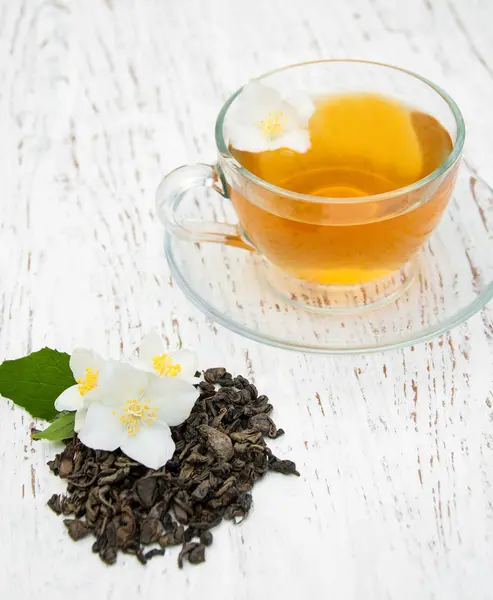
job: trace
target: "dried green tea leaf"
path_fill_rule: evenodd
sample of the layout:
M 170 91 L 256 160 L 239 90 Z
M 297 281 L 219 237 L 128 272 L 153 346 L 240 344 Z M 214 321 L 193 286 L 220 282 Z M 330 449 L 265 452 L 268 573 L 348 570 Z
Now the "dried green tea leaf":
M 207 549 L 214 542 L 211 530 L 227 519 L 237 524 L 246 519 L 252 508 L 252 489 L 270 470 L 286 474 L 298 474 L 293 462 L 276 458 L 266 443 L 266 436 L 276 437 L 279 431 L 269 416 L 272 408 L 266 396 L 259 396 L 255 387 L 242 375 L 235 378 L 222 367 L 205 371 L 208 379 L 218 380 L 223 387 L 216 391 L 216 384 L 205 381 L 197 383 L 198 398 L 189 416 L 182 424 L 170 428 L 176 447 L 173 457 L 159 470 L 149 469 L 125 456 L 121 450 L 109 451 L 94 450 L 84 445 L 75 435 L 49 465 L 52 472 L 67 481 L 66 495 L 53 495 L 48 504 L 58 514 L 73 516 L 75 522 L 66 525 L 70 535 L 76 538 L 86 533 L 76 522 L 83 522 L 96 539 L 92 548 L 106 564 L 115 564 L 119 552 L 132 555 L 143 565 L 151 558 L 164 553 L 165 548 L 180 545 L 179 566 L 202 563 L 206 558 Z M 147 546 L 157 544 L 161 547 L 146 551 Z

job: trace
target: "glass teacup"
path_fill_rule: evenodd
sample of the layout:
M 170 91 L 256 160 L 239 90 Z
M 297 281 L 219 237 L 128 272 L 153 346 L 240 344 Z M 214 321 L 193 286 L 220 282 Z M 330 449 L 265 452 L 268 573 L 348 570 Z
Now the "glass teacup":
M 320 61 L 286 67 L 264 75 L 255 81 L 279 94 L 281 104 L 253 121 L 253 146 L 246 150 L 235 147 L 235 136 L 230 134 L 239 102 L 247 87 L 237 91 L 220 110 L 215 129 L 218 160 L 215 166 L 201 164 L 181 167 L 165 177 L 157 192 L 157 211 L 166 228 L 174 235 L 195 242 L 217 242 L 259 253 L 264 256 L 264 281 L 292 304 L 318 310 L 356 310 L 375 306 L 394 298 L 409 286 L 413 279 L 413 259 L 438 224 L 452 193 L 465 136 L 464 122 L 456 104 L 444 91 L 424 78 L 402 69 L 381 64 L 361 61 Z M 239 223 L 231 224 L 180 218 L 180 208 L 187 191 L 206 186 L 232 201 Z M 302 93 L 315 103 L 306 128 L 312 144 L 307 149 L 302 137 L 286 137 L 285 125 L 289 120 L 283 112 L 287 98 L 293 92 Z M 450 146 L 431 164 L 430 157 L 436 145 L 433 140 L 446 137 Z M 358 122 L 376 133 L 345 138 L 343 132 L 357 130 Z M 331 115 L 333 126 L 317 127 L 322 109 Z M 258 151 L 255 145 L 263 136 L 270 142 L 265 151 Z M 295 149 L 283 148 L 280 134 L 293 141 Z M 407 115 L 400 115 L 398 106 L 406 106 Z M 324 134 L 331 143 L 316 142 Z M 390 124 L 384 132 L 379 123 Z M 403 145 L 406 134 L 411 142 Z

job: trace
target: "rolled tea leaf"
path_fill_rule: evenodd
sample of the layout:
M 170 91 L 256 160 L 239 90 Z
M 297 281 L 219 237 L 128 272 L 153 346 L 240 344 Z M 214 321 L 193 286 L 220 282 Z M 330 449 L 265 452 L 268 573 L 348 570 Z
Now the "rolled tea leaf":
M 225 519 L 238 524 L 248 516 L 253 507 L 252 488 L 270 471 L 298 475 L 293 461 L 277 459 L 267 445 L 265 436 L 276 437 L 279 431 L 270 417 L 272 406 L 266 396 L 258 394 L 256 389 L 246 378 L 239 376 L 235 378 L 222 367 L 206 370 L 204 377 L 211 381 L 200 381 L 197 386 L 197 399 L 189 416 L 182 424 L 170 427 L 176 447 L 172 458 L 158 470 L 149 469 L 126 456 L 121 449 L 103 452 L 90 449 L 74 436 L 61 453 L 48 463 L 51 471 L 67 481 L 67 492 L 63 495 L 54 494 L 47 504 L 56 513 L 75 517 L 66 526 L 73 540 L 86 533 L 75 521 L 82 521 L 96 539 L 91 549 L 107 564 L 115 564 L 119 552 L 132 555 L 142 564 L 171 546 L 182 546 L 178 561 L 180 568 L 186 563 L 196 565 L 203 562 L 213 541 L 211 530 Z M 146 547 L 157 543 L 160 548 L 146 551 Z M 221 389 L 217 390 L 212 380 L 220 380 Z

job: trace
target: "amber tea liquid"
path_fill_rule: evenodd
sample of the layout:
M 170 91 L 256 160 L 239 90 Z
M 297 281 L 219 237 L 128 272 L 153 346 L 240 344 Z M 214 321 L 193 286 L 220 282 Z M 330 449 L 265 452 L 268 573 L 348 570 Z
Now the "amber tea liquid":
M 449 134 L 435 118 L 390 99 L 374 94 L 352 94 L 316 100 L 316 109 L 309 122 L 311 148 L 304 155 L 287 149 L 257 153 L 241 152 L 231 148 L 231 152 L 245 168 L 265 181 L 290 191 L 321 197 L 338 198 L 338 202 L 309 203 L 259 189 L 256 204 L 231 189 L 232 200 L 243 228 L 256 247 L 274 264 L 298 278 L 325 284 L 354 284 L 375 280 L 395 272 L 407 262 L 435 228 L 449 199 L 455 178 L 455 168 L 450 171 L 445 179 L 433 181 L 415 191 L 403 194 L 398 192 L 383 200 L 367 201 L 364 197 L 398 190 L 423 178 L 441 165 L 452 150 L 453 144 Z

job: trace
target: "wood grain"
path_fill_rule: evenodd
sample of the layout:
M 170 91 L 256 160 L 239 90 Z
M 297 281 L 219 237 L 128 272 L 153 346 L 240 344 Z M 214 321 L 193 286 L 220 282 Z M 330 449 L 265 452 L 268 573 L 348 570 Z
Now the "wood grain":
M 350 0 L 343 2 L 320 0 L 179 1 L 125 0 L 0 0 L 0 182 L 0 360 L 17 357 L 46 344 L 68 351 L 86 345 L 115 358 L 128 351 L 149 327 L 163 329 L 171 346 L 180 339 L 197 349 L 204 367 L 224 363 L 232 372 L 249 374 L 274 403 L 276 420 L 288 434 L 273 444 L 278 454 L 296 459 L 303 476 L 298 480 L 272 475 L 259 485 L 251 517 L 240 527 L 220 526 L 205 566 L 177 572 L 174 555 L 152 561 L 145 569 L 127 558 L 110 570 L 91 554 L 88 540 L 74 544 L 66 536 L 62 522 L 44 506 L 48 497 L 62 488 L 44 465 L 56 450 L 50 443 L 29 441 L 30 417 L 4 400 L 0 405 L 0 458 L 4 480 L 0 503 L 0 597 L 15 600 L 95 597 L 107 600 L 155 597 L 236 599 L 302 597 L 317 599 L 493 599 L 493 383 L 493 313 L 491 307 L 442 339 L 398 352 L 360 357 L 321 357 L 290 353 L 249 342 L 214 324 L 188 303 L 163 265 L 162 232 L 152 212 L 154 192 L 163 174 L 182 163 L 213 160 L 213 121 L 224 98 L 248 78 L 284 64 L 323 57 L 355 57 L 386 61 L 415 70 L 444 86 L 461 106 L 468 124 L 468 154 L 473 168 L 492 184 L 493 94 L 493 4 L 488 0 Z

